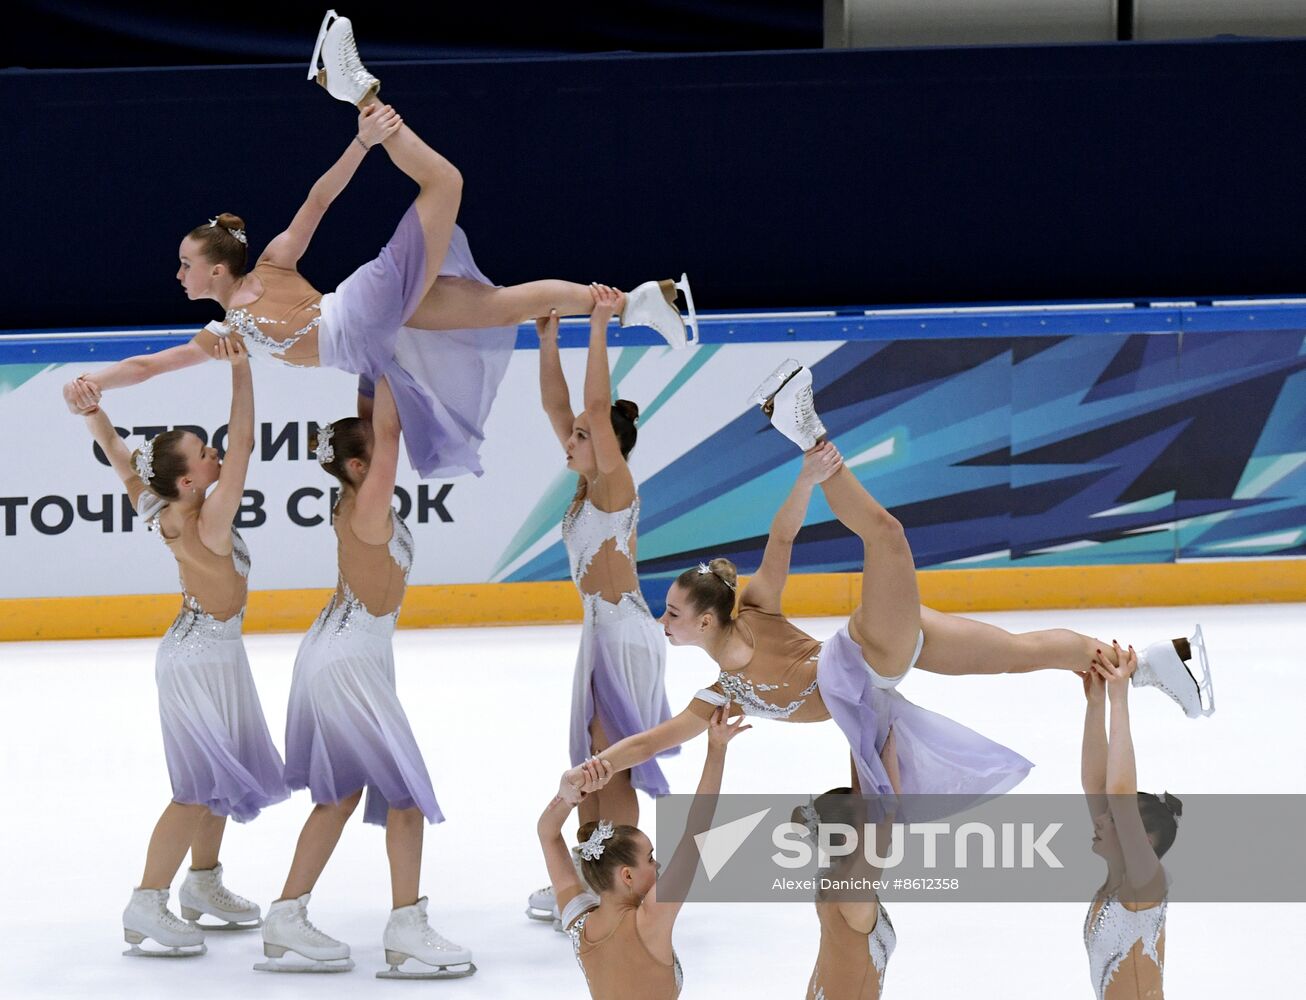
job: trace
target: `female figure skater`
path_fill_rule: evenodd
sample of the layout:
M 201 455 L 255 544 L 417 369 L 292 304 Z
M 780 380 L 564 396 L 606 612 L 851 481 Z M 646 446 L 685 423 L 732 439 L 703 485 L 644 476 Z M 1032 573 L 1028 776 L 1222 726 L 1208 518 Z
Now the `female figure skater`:
M 1107 862 L 1107 877 L 1091 904 L 1084 923 L 1084 942 L 1088 953 L 1091 981 L 1098 1000 L 1161 1000 L 1168 880 L 1159 860 L 1174 842 L 1183 803 L 1167 793 L 1160 797 L 1138 791 L 1128 705 L 1130 678 L 1139 664 L 1134 649 L 1123 650 L 1113 643 L 1108 657 L 1106 647 L 1093 658 L 1092 669 L 1081 674 L 1086 701 L 1081 763 L 1082 783 L 1094 827 L 1093 850 Z M 1106 701 L 1110 702 L 1109 738 L 1106 729 Z
M 673 926 L 699 862 L 695 836 L 710 829 L 723 772 L 727 743 L 749 727 L 741 717 L 730 723 L 721 707 L 708 720 L 708 748 L 695 801 L 688 816 L 686 830 L 661 881 L 679 901 L 660 899 L 656 882 L 660 866 L 654 859 L 652 841 L 636 827 L 603 820 L 583 824 L 578 833 L 579 845 L 573 849 L 584 879 L 583 885 L 560 831 L 570 812 L 573 786 L 583 794 L 607 781 L 614 772 L 610 762 L 596 757 L 578 767 L 583 779 L 576 787 L 567 781 L 539 818 L 537 829 L 563 922 L 594 1000 L 674 1000 L 680 992 L 684 976 L 672 942 Z
M 205 361 L 222 331 L 239 333 L 252 353 L 296 367 L 330 366 L 360 375 L 360 395 L 370 398 L 375 381 L 385 375 L 396 400 L 411 464 L 423 478 L 481 472 L 478 451 L 489 410 L 513 349 L 517 323 L 557 310 L 561 314 L 589 314 L 594 303 L 588 287 L 561 281 L 542 281 L 496 289 L 475 265 L 464 232 L 455 224 L 463 182 L 458 170 L 407 127 L 394 109 L 375 98 L 379 83 L 360 63 L 348 19 L 327 17 L 317 45 L 326 65 L 316 76 L 333 96 L 359 106 L 358 132 L 334 166 L 318 180 L 287 229 L 270 241 L 251 273 L 246 271 L 247 236 L 242 219 L 226 213 L 191 231 L 181 242 L 178 278 L 190 299 L 213 299 L 227 312 L 223 323 L 211 323 L 188 344 L 126 360 L 66 384 L 63 394 L 71 409 L 85 409 L 104 391 Z M 419 193 L 381 254 L 324 297 L 296 269 L 327 209 L 346 186 L 370 148 L 380 143 L 396 166 L 419 185 Z M 684 324 L 673 304 L 676 284 L 647 282 L 633 292 L 622 322 L 655 327 L 672 341 L 685 342 Z
M 448 978 L 475 973 L 471 951 L 446 940 L 428 926 L 426 897 L 418 897 L 424 818 L 432 824 L 443 821 L 424 762 L 396 691 L 392 638 L 413 557 L 413 538 L 392 505 L 400 441 L 399 416 L 386 378 L 378 380 L 372 422 L 353 417 L 337 420 L 320 431 L 314 448 L 320 464 L 340 482 L 341 495 L 334 512 L 339 574 L 336 592 L 303 640 L 295 664 L 287 716 L 286 779 L 292 789 L 309 788 L 315 805 L 301 832 L 283 892 L 271 905 L 262 931 L 266 961 L 254 966 L 258 970 L 331 972 L 351 970 L 350 947 L 317 930 L 306 916 L 310 894 L 365 790 L 368 795 L 363 821 L 384 826 L 390 867 L 393 908 L 383 936 L 389 971 L 377 973 L 379 978 Z M 412 972 L 398 968 L 410 958 L 429 968 Z M 288 951 L 308 960 L 307 965 L 285 957 Z
M 584 610 L 582 634 L 574 676 L 570 736 L 570 759 L 574 766 L 620 739 L 645 731 L 671 717 L 665 691 L 665 643 L 641 593 L 635 560 L 639 499 L 627 459 L 636 442 L 638 407 L 625 399 L 613 404 L 606 341 L 608 321 L 621 307 L 623 295 L 610 287 L 595 284 L 583 412 L 574 416 L 557 346 L 557 314 L 536 322 L 540 338 L 540 384 L 542 405 L 567 456 L 567 466 L 579 474 L 576 494 L 562 521 L 562 534 Z M 580 823 L 592 823 L 602 816 L 618 826 L 638 826 L 639 812 L 636 788 L 653 797 L 669 794 L 669 786 L 655 759 L 620 773 L 580 804 Z M 538 920 L 558 919 L 550 886 L 531 894 L 526 914 Z
M 896 945 L 896 935 L 888 914 L 874 889 L 852 891 L 837 888 L 830 890 L 818 889 L 815 907 L 820 928 L 820 946 L 805 1000 L 877 1000 L 882 994 L 887 963 Z M 811 805 L 795 810 L 793 821 L 807 826 L 812 841 L 817 841 L 819 823 L 844 824 L 859 830 L 866 829 L 866 800 L 858 794 L 858 778 L 854 769 L 852 787 L 835 788 L 817 797 Z M 826 876 L 834 883 L 873 885 L 881 870 L 866 860 L 865 852 L 859 850 L 834 859 Z M 895 739 L 891 730 L 879 755 L 894 793 L 900 788 Z M 891 807 L 876 826 L 876 857 L 888 858 L 892 835 L 893 812 Z
M 204 954 L 204 930 L 259 926 L 260 907 L 224 888 L 219 852 L 228 816 L 244 823 L 264 807 L 288 797 L 281 761 L 268 732 L 241 637 L 249 567 L 249 554 L 233 523 L 241 502 L 254 436 L 253 394 L 247 354 L 239 343 L 223 341 L 215 346 L 215 356 L 231 364 L 232 396 L 225 461 L 191 432 L 174 430 L 157 435 L 131 456 L 107 415 L 97 406 L 85 415 L 87 427 L 127 489 L 134 507 L 150 528 L 157 530 L 178 562 L 183 607 L 159 646 L 155 668 L 165 752 L 173 793 L 150 838 L 144 873 L 122 917 L 128 955 L 169 956 Z M 188 849 L 192 862 L 180 891 L 182 921 L 167 907 L 171 883 Z M 206 913 L 225 923 L 207 928 L 197 922 Z M 140 948 L 146 937 L 167 948 L 163 951 Z
M 719 678 L 674 719 L 601 752 L 619 771 L 702 733 L 713 706 L 733 699 L 746 714 L 801 723 L 833 718 L 849 740 L 864 794 L 885 795 L 889 788 L 878 754 L 890 729 L 895 727 L 904 794 L 993 795 L 1009 790 L 1025 776 L 1031 763 L 1002 746 L 906 700 L 894 688 L 913 666 L 946 674 L 1022 672 L 1047 667 L 1085 670 L 1102 642 L 1064 629 L 1020 634 L 920 606 L 913 558 L 902 527 L 845 467 L 814 411 L 808 370 L 787 361 L 755 392 L 775 426 L 806 450 L 796 485 L 773 521 L 761 565 L 742 594 L 735 618 L 735 566 L 724 558 L 683 573 L 670 588 L 662 621 L 672 644 L 701 646 L 720 666 Z M 803 522 L 814 486 L 819 484 L 838 520 L 862 539 L 866 553 L 861 603 L 843 629 L 823 645 L 794 627 L 780 611 L 794 540 Z M 1175 697 L 1190 715 L 1210 713 L 1200 703 L 1198 685 L 1187 670 L 1178 650 L 1191 653 L 1188 639 L 1150 646 L 1148 681 Z M 1199 630 L 1191 645 L 1202 652 Z

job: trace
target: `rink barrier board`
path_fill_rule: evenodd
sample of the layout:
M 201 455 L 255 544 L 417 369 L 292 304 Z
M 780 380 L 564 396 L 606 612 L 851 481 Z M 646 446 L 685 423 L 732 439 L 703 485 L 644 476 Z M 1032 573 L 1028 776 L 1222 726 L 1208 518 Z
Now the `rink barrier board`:
M 1091 566 L 925 570 L 918 574 L 922 603 L 942 611 L 958 613 L 1017 610 L 1306 602 L 1306 559 L 1261 559 L 1253 560 Z M 410 628 L 569 624 L 581 621 L 580 604 L 571 581 L 414 586 L 407 591 L 399 627 Z M 136 638 L 161 636 L 178 612 L 177 594 L 0 600 L 0 641 Z M 328 589 L 251 591 L 245 625 L 245 633 L 303 632 L 307 629 L 331 595 Z M 850 614 L 859 601 L 860 573 L 815 573 L 791 575 L 785 590 L 784 612 L 791 616 L 841 616 Z

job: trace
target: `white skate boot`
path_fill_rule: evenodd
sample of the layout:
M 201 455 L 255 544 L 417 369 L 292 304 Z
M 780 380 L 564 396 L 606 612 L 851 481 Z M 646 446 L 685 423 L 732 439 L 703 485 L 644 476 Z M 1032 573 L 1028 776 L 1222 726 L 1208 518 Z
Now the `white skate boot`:
M 544 921 L 554 921 L 558 915 L 554 890 L 551 884 L 529 894 L 526 914 L 530 919 Z
M 415 904 L 393 910 L 384 932 L 383 943 L 389 970 L 376 973 L 378 979 L 435 979 L 460 978 L 472 975 L 477 971 L 470 950 L 447 940 L 429 926 L 427 915 L 427 898 L 423 897 Z M 411 971 L 399 968 L 409 959 L 415 960 L 419 966 Z
M 203 955 L 207 950 L 202 930 L 176 916 L 167 908 L 169 890 L 135 889 L 123 915 L 124 940 L 132 946 L 123 955 L 139 957 L 185 957 Z M 166 950 L 143 949 L 139 946 L 148 938 L 163 946 Z
M 316 80 L 334 98 L 358 106 L 367 98 L 379 92 L 380 81 L 366 70 L 361 62 L 354 39 L 350 19 L 336 15 L 335 10 L 328 10 L 320 28 L 307 76 L 308 80 Z
M 1190 719 L 1212 714 L 1215 708 L 1209 663 L 1200 624 L 1189 639 L 1181 638 L 1149 645 L 1138 658 L 1138 666 L 1130 682 L 1136 687 L 1149 686 L 1158 688 L 1179 704 Z M 1194 651 L 1201 676 L 1195 677 L 1192 670 Z
M 253 929 L 261 927 L 261 912 L 258 905 L 232 892 L 223 885 L 222 878 L 223 868 L 220 864 L 209 870 L 189 870 L 179 892 L 179 901 L 183 918 L 205 931 L 219 931 Z M 199 924 L 200 919 L 205 913 L 225 922 L 220 924 Z
M 814 408 L 811 371 L 790 358 L 783 363 L 750 395 L 750 402 L 760 405 L 774 427 L 805 452 L 814 447 L 819 439 L 827 433 Z
M 271 904 L 262 928 L 264 954 L 270 961 L 256 963 L 253 968 L 259 971 L 328 973 L 349 971 L 354 967 L 349 945 L 336 940 L 317 929 L 308 919 L 306 909 L 311 895 L 306 893 L 296 899 L 276 901 Z M 288 951 L 307 961 L 299 961 L 286 957 Z
M 697 319 L 687 275 L 683 274 L 679 281 L 667 279 L 642 283 L 627 294 L 620 320 L 621 326 L 647 326 L 659 333 L 673 349 L 679 349 L 699 342 Z M 684 293 L 689 319 L 683 319 L 676 305 L 676 289 Z

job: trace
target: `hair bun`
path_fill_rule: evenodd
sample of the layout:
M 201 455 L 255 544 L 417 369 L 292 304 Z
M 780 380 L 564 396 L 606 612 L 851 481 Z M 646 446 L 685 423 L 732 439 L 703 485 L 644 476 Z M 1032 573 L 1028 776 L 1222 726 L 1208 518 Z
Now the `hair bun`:
M 216 219 L 218 225 L 224 228 L 236 230 L 245 230 L 245 224 L 243 220 L 235 214 L 223 212 L 217 215 Z
M 639 407 L 635 402 L 624 399 L 619 399 L 613 403 L 613 407 L 627 419 L 633 423 L 637 422 L 640 412 Z
M 1177 818 L 1182 815 L 1182 801 L 1167 791 L 1162 793 L 1162 800 L 1164 804 L 1173 816 Z
M 577 843 L 583 843 L 589 839 L 598 827 L 598 823 L 594 821 L 590 821 L 581 825 L 577 832 Z
M 708 567 L 711 572 L 718 577 L 732 590 L 736 589 L 737 583 L 737 568 L 731 560 L 719 557 L 710 561 Z

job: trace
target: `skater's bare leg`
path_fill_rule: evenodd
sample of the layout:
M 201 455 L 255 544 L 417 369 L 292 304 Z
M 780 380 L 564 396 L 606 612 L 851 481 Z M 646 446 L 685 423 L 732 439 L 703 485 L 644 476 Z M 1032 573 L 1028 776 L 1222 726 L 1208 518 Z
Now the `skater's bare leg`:
M 192 844 L 198 826 L 203 816 L 210 814 L 204 805 L 170 802 L 156 823 L 149 843 L 144 871 L 138 887 L 144 889 L 169 889 L 174 878 Z
M 219 861 L 219 854 L 228 817 L 216 815 L 207 810 L 200 819 L 191 842 L 191 869 L 204 871 L 215 868 Z
M 601 791 L 589 794 L 578 806 L 580 825 L 602 819 L 617 825 L 639 826 L 639 806 L 637 794 L 630 782 L 630 770 L 623 770 L 612 777 Z M 590 730 L 592 754 L 599 754 L 610 745 L 597 715 L 592 720 Z
M 391 874 L 393 908 L 410 906 L 416 903 L 419 897 L 419 883 L 425 818 L 418 808 L 390 809 L 387 814 L 386 835 L 386 844 Z
M 1010 633 L 996 626 L 922 607 L 919 611 L 926 638 L 917 665 L 922 670 L 951 675 L 1017 673 L 1049 668 L 1087 671 L 1097 650 L 1114 665 L 1117 661 L 1110 642 L 1065 629 L 1053 629 L 1022 633 Z
M 362 789 L 337 803 L 315 805 L 301 832 L 288 876 L 279 900 L 294 899 L 311 892 L 335 848 L 345 824 L 359 803 L 362 793 Z
M 820 484 L 829 505 L 842 524 L 860 537 L 864 545 L 861 603 L 850 618 L 850 635 L 859 645 L 867 664 L 883 677 L 897 677 L 908 668 L 920 630 L 920 608 L 914 561 L 901 524 L 873 498 L 846 466 Z
M 593 310 L 593 296 L 589 286 L 555 279 L 545 279 L 507 287 L 497 288 L 470 279 L 442 276 L 436 281 L 406 325 L 423 330 L 473 329 L 515 325 L 548 315 L 555 309 L 559 316 L 588 316 Z

